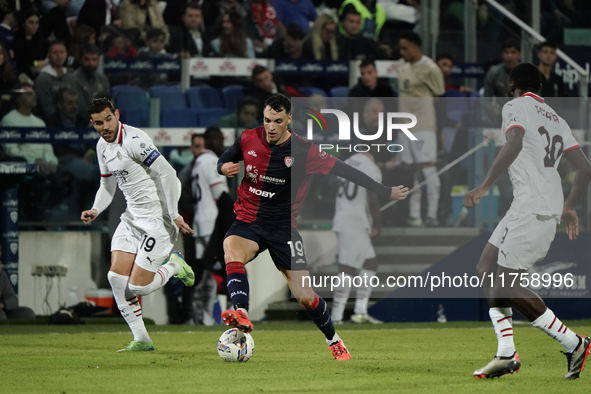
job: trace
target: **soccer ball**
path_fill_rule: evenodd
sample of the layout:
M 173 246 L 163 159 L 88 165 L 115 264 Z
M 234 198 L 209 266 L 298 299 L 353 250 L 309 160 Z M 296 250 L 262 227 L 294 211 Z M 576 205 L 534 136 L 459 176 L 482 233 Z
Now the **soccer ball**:
M 239 330 L 236 328 L 231 328 L 223 333 L 218 340 L 218 352 L 221 358 L 225 361 L 229 361 L 246 362 L 252 357 L 255 345 L 252 336 Z

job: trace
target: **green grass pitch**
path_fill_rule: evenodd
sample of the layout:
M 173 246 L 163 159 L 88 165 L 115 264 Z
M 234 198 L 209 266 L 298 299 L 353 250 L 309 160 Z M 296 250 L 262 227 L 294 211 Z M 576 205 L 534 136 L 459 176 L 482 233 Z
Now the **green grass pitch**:
M 248 363 L 229 363 L 221 361 L 216 350 L 217 339 L 225 327 L 147 326 L 157 351 L 141 353 L 115 353 L 132 339 L 126 324 L 90 324 L 78 326 L 0 325 L 0 393 L 133 393 L 137 394 L 170 393 L 370 393 L 591 393 L 591 363 L 577 381 L 565 381 L 566 363 L 559 344 L 527 324 L 515 324 L 515 342 L 522 361 L 521 371 L 491 381 L 472 378 L 472 372 L 490 361 L 496 350 L 496 338 L 489 322 L 455 322 L 446 324 L 420 323 L 370 325 L 343 325 L 336 328 L 352 355 L 352 361 L 335 362 L 326 347 L 322 334 L 310 323 L 258 323 L 253 334 L 256 346 L 253 358 Z M 576 333 L 591 335 L 591 320 L 566 322 Z

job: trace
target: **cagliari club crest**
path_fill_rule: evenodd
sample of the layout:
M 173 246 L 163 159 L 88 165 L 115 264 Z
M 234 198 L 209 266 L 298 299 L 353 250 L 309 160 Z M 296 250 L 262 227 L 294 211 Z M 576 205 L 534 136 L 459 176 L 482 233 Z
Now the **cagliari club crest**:
M 288 156 L 284 158 L 284 160 L 285 164 L 288 168 L 292 166 L 294 162 L 294 157 Z

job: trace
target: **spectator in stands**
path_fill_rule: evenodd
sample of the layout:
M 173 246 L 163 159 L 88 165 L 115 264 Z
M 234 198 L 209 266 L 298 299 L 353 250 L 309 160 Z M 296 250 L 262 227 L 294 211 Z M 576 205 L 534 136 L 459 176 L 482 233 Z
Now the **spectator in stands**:
M 9 127 L 45 127 L 45 122 L 40 118 L 34 115 L 32 111 L 37 105 L 37 98 L 32 86 L 27 83 L 18 83 L 15 87 L 13 93 L 13 100 L 15 104 L 15 108 L 3 117 L 0 123 L 0 126 Z
M 197 2 L 190 2 L 185 5 L 182 17 L 182 28 L 171 29 L 171 41 L 169 49 L 170 53 L 179 54 L 180 58 L 203 57 L 212 55 L 214 52 L 204 34 L 202 13 L 202 9 Z
M 84 3 L 84 0 L 69 0 L 66 9 L 66 17 L 77 17 Z M 61 1 L 57 0 L 42 0 L 41 3 L 42 9 L 44 13 L 48 12 L 52 9 L 60 6 L 64 7 Z
M 2 9 L 0 13 L 2 21 L 0 25 L 0 42 L 9 50 L 11 49 L 14 39 L 15 35 L 15 31 L 18 26 L 17 20 L 14 13 L 16 12 Z
M 71 45 L 68 51 L 69 58 L 68 59 L 67 64 L 75 70 L 79 65 L 80 60 L 81 56 L 81 51 L 82 47 L 88 44 L 96 44 L 96 36 L 95 31 L 92 27 L 85 25 L 79 25 L 75 28 L 74 34 Z
M 295 24 L 291 24 L 287 28 L 286 34 L 283 38 L 275 40 L 269 49 L 268 54 L 268 58 L 283 60 L 281 59 L 294 60 L 303 59 L 303 45 L 304 33 L 300 26 Z
M 436 62 L 442 72 L 444 78 L 445 84 L 445 90 L 457 90 L 465 94 L 474 92 L 474 89 L 464 86 L 460 86 L 452 84 L 450 80 L 451 75 L 452 71 L 455 61 L 453 57 L 448 53 L 439 53 L 436 58 Z
M 14 58 L 17 65 L 18 73 L 25 73 L 31 78 L 35 78 L 41 69 L 47 65 L 48 43 L 47 39 L 38 32 L 39 26 L 39 16 L 34 9 L 30 9 L 23 12 L 23 24 L 16 34 L 13 42 L 12 49 L 14 53 Z
M 65 78 L 68 70 L 64 67 L 67 57 L 66 45 L 60 41 L 55 41 L 49 46 L 48 54 L 49 64 L 44 67 L 35 81 L 35 88 L 39 101 L 39 105 L 43 118 L 46 119 L 53 115 L 56 111 L 56 96 L 58 91 L 62 88 L 67 86 Z
M 483 97 L 507 97 L 508 84 L 510 71 L 520 62 L 521 51 L 519 41 L 510 38 L 509 40 L 505 41 L 502 47 L 502 63 L 496 65 L 491 67 L 485 77 Z
M 556 51 L 557 47 L 555 44 L 548 42 L 544 42 L 539 45 L 537 54 L 539 61 L 538 69 L 540 70 L 542 77 L 542 89 L 540 93 L 542 97 L 564 97 L 564 84 L 562 78 L 557 75 L 552 69 L 557 59 Z
M 339 54 L 336 36 L 336 32 L 337 26 L 333 18 L 328 14 L 321 14 L 316 20 L 309 34 L 303 43 L 302 54 L 302 58 L 306 59 L 323 60 L 339 60 Z
M 264 103 L 269 96 L 274 93 L 281 93 L 289 96 L 284 86 L 275 82 L 272 74 L 265 66 L 257 65 L 252 69 L 251 86 L 247 92 L 247 96 L 253 97 L 260 103 Z M 263 116 L 262 111 L 259 111 L 258 118 L 259 122 L 262 121 Z
M 165 51 L 166 37 L 165 33 L 160 29 L 154 28 L 149 30 L 146 37 L 146 44 L 148 45 L 139 49 L 139 57 L 142 58 L 152 59 L 153 58 L 172 58 L 175 56 Z
M 83 116 L 79 110 L 79 100 L 78 93 L 74 90 L 70 88 L 61 88 L 57 94 L 57 112 L 48 118 L 46 123 L 48 127 L 86 127 L 90 126 L 88 116 Z
M 353 87 L 349 92 L 349 97 L 395 97 L 394 91 L 392 89 L 389 84 L 379 81 L 375 62 L 371 59 L 364 59 L 360 65 L 360 71 L 361 75 L 358 84 Z
M 307 35 L 310 30 L 310 22 L 315 21 L 318 16 L 312 0 L 274 0 L 273 3 L 277 14 L 277 18 L 279 22 L 278 26 L 281 30 L 282 34 L 286 34 L 286 27 L 293 23 L 298 24 Z
M 434 227 L 440 225 L 437 218 L 440 189 L 440 182 L 435 165 L 437 161 L 438 143 L 436 132 L 437 122 L 433 98 L 444 94 L 444 87 L 443 74 L 435 62 L 421 53 L 421 39 L 416 33 L 408 32 L 401 36 L 399 41 L 400 53 L 402 57 L 398 68 L 400 101 L 399 110 L 416 116 L 417 124 L 410 130 L 417 140 L 412 141 L 403 133 L 399 133 L 400 142 L 404 147 L 401 153 L 401 160 L 412 167 L 415 174 L 415 185 L 419 183 L 421 179 L 427 180 L 426 188 L 427 194 L 427 216 L 424 224 L 430 227 Z M 422 227 L 421 206 L 422 190 L 418 189 L 409 198 L 410 213 L 408 224 L 414 227 Z
M 342 4 L 339 10 L 339 16 L 343 15 L 345 9 L 349 4 L 352 5 L 361 16 L 361 29 L 359 34 L 364 37 L 369 39 L 376 40 L 378 39 L 380 32 L 386 20 L 386 15 L 382 5 L 376 4 L 376 0 L 345 0 Z M 339 31 L 342 35 L 345 30 L 342 23 L 339 27 Z
M 121 28 L 139 30 L 139 34 L 138 38 L 142 41 L 145 40 L 146 32 L 151 28 L 157 28 L 162 30 L 165 32 L 168 43 L 169 35 L 169 31 L 164 19 L 157 0 L 122 0 L 119 7 L 119 11 L 121 19 Z
M 359 34 L 361 27 L 361 15 L 350 3 L 344 10 L 341 17 L 343 28 L 343 32 L 338 34 L 337 39 L 338 49 L 340 60 L 357 60 L 366 58 L 379 59 L 385 59 L 385 54 L 375 40 L 366 38 Z
M 0 126 L 7 127 L 47 127 L 44 121 L 31 113 L 37 104 L 37 100 L 35 92 L 30 84 L 24 83 L 18 83 L 14 91 L 15 108 L 1 119 Z M 11 156 L 22 157 L 29 163 L 35 163 L 39 165 L 39 169 L 41 173 L 46 174 L 55 172 L 56 167 L 58 160 L 54 153 L 51 144 L 41 143 L 8 143 L 4 145 L 4 151 Z
M 83 5 L 78 15 L 77 21 L 77 25 L 86 25 L 91 27 L 95 30 L 96 37 L 100 37 L 102 31 L 102 27 L 111 25 L 120 26 L 121 24 L 121 20 L 115 4 L 113 0 L 85 0 Z
M 0 322 L 6 322 L 7 320 L 14 321 L 20 321 L 35 320 L 35 314 L 31 308 L 19 306 L 18 297 L 13 288 L 10 282 L 10 279 L 3 268 L 4 267 L 1 260 L 0 261 Z M 2 256 L 2 247 L 0 242 L 0 259 Z
M 235 113 L 229 114 L 224 116 L 218 121 L 217 126 L 218 128 L 227 127 L 237 128 L 241 130 L 255 128 L 261 125 L 257 120 L 260 109 L 260 104 L 256 99 L 248 97 L 241 101 Z
M 251 38 L 254 44 L 256 54 L 260 57 L 264 57 L 275 39 L 277 35 L 277 18 L 275 10 L 270 0 L 252 0 L 250 6 L 247 10 L 246 23 L 248 36 Z
M 16 81 L 16 77 L 13 71 L 11 63 L 11 59 L 8 51 L 4 44 L 0 42 L 0 95 L 7 91 L 10 91 L 14 85 Z
M 52 0 L 56 6 L 52 8 L 44 14 L 40 21 L 39 32 L 45 37 L 53 36 L 58 40 L 62 41 L 66 44 L 66 48 L 69 47 L 72 38 L 70 32 L 66 19 L 66 12 L 70 5 L 70 0 Z
M 110 96 L 110 84 L 104 73 L 98 70 L 100 51 L 96 45 L 88 44 L 82 48 L 81 52 L 80 67 L 73 73 L 68 75 L 64 78 L 66 86 L 70 87 L 78 93 L 80 114 L 86 118 L 88 118 L 86 109 L 88 104 L 92 99 L 103 96 Z
M 105 54 L 106 57 L 126 57 L 135 58 L 139 57 L 139 52 L 134 46 L 131 39 L 124 34 L 120 34 L 122 35 L 117 35 L 112 38 L 112 42 L 109 50 Z
M 222 20 L 222 27 L 220 36 L 211 41 L 211 46 L 218 56 L 223 57 L 251 58 L 255 58 L 254 46 L 252 40 L 246 36 L 246 33 L 243 20 L 237 12 L 230 12 L 223 15 Z
M 3 43 L 0 43 L 0 116 L 4 115 L 11 109 L 11 91 L 16 81 L 16 77 L 13 71 L 9 53 Z

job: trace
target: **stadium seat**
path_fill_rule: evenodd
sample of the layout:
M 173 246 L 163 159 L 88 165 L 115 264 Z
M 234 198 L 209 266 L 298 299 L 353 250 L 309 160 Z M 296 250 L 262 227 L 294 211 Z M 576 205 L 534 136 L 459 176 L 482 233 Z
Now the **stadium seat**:
M 216 125 L 219 120 L 222 116 L 227 115 L 230 111 L 224 108 L 209 108 L 211 109 L 206 109 L 196 112 L 198 119 L 198 127 L 208 127 Z
M 318 94 L 326 97 L 326 93 L 323 89 L 315 87 L 309 86 L 305 87 L 302 87 L 297 89 L 298 91 L 306 96 L 310 96 L 316 94 Z
M 348 97 L 349 91 L 349 87 L 344 86 L 342 87 L 336 87 L 331 89 L 330 92 L 330 96 L 333 97 Z
M 187 106 L 186 100 L 179 86 L 155 86 L 149 89 L 150 96 L 160 98 L 160 127 L 195 127 L 197 123 L 197 116 Z
M 232 112 L 236 111 L 237 108 L 240 102 L 246 95 L 246 89 L 242 86 L 237 85 L 235 86 L 229 86 L 222 89 L 222 95 L 224 99 L 225 108 Z
M 128 124 L 138 127 L 148 127 L 150 124 L 150 116 L 149 112 L 150 108 L 146 93 L 140 88 L 136 86 L 126 85 L 118 85 L 112 87 L 112 92 L 115 103 L 120 112 L 122 122 Z
M 162 110 L 161 108 L 160 117 L 160 127 L 198 127 L 198 118 L 195 113 L 188 109 L 170 109 Z
M 192 111 L 197 112 L 204 109 L 215 108 L 225 108 L 219 91 L 211 86 L 205 85 L 201 85 L 199 86 L 195 86 L 187 89 L 186 94 L 187 100 L 189 104 L 189 107 Z

